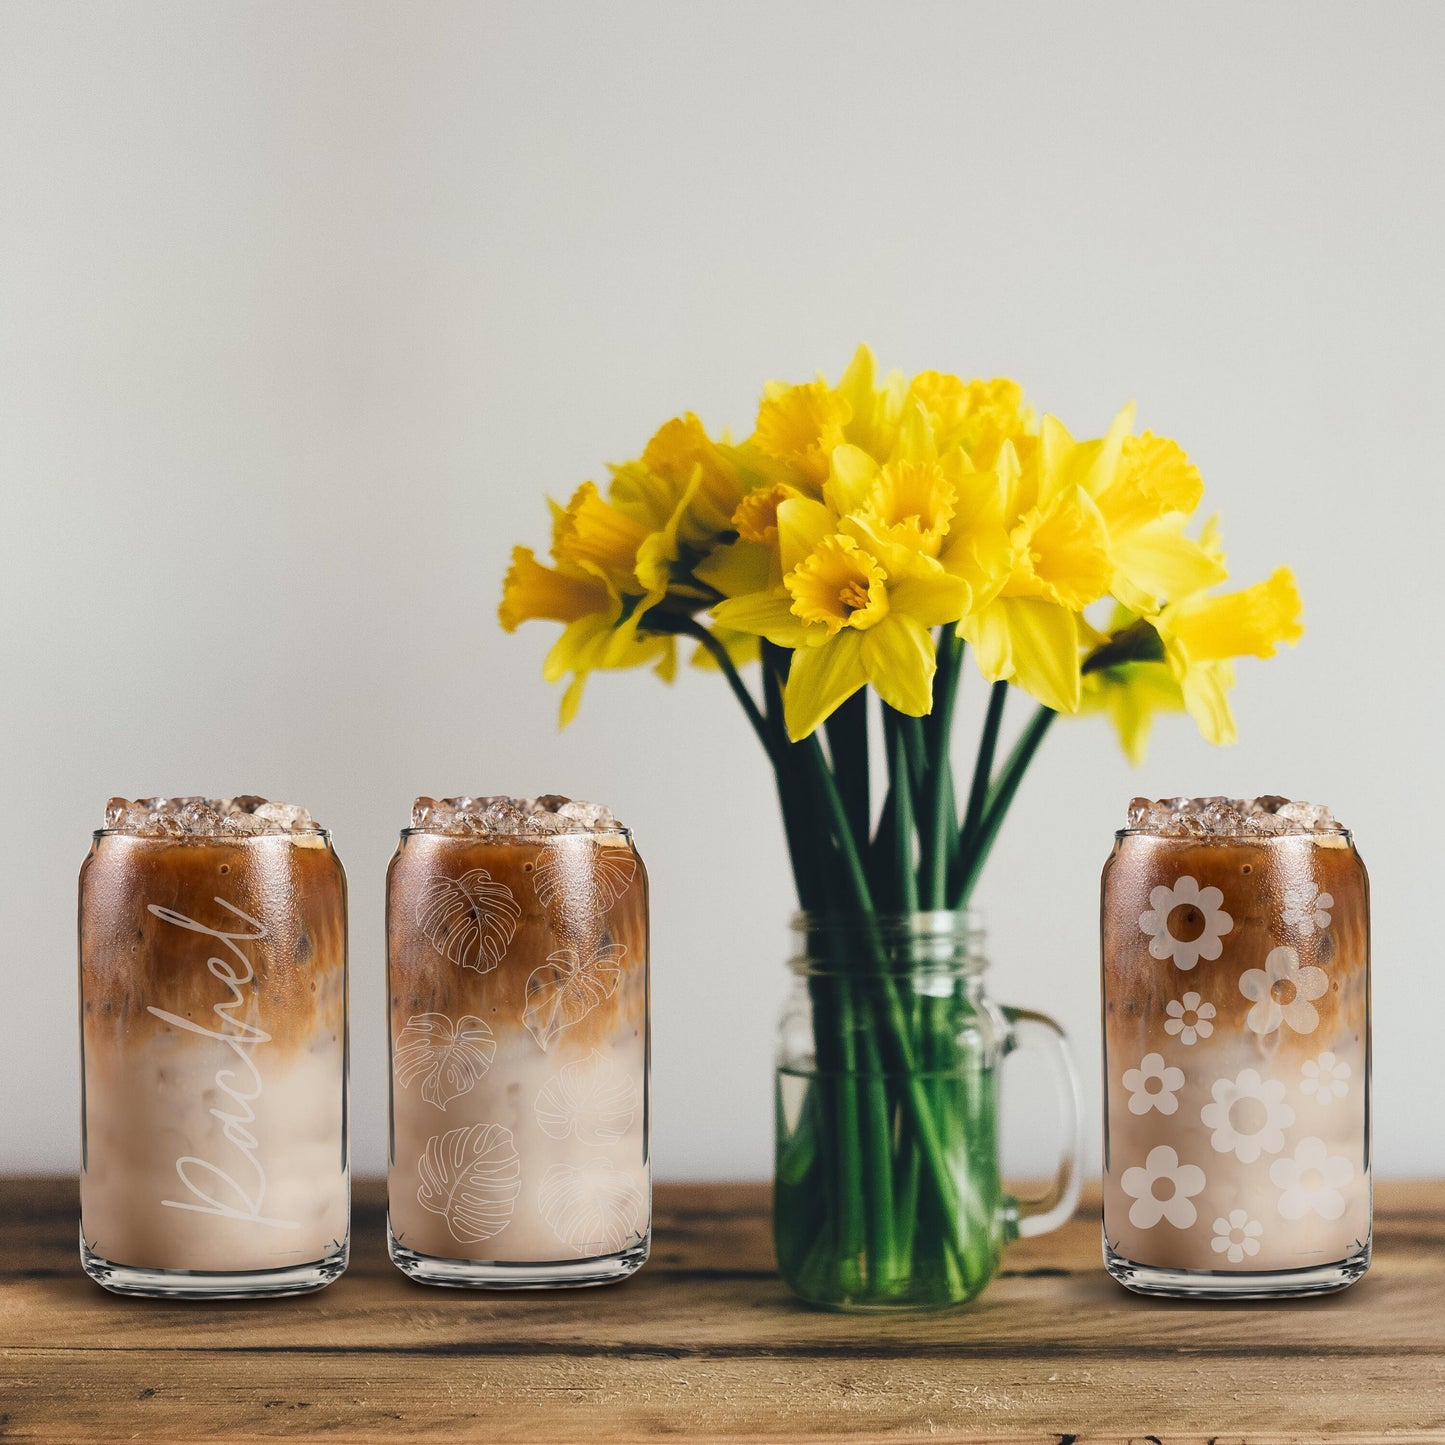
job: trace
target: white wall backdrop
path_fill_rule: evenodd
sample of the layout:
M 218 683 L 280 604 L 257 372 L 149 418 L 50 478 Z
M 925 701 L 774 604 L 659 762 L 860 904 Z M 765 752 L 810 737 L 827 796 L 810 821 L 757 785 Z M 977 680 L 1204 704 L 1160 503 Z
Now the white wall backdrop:
M 363 1172 L 383 1166 L 382 872 L 414 793 L 562 790 L 607 800 L 634 826 L 654 877 L 656 1162 L 663 1177 L 764 1175 L 770 1166 L 770 1058 L 790 899 L 780 828 L 755 743 L 715 678 L 601 677 L 566 735 L 539 672 L 548 629 L 502 635 L 494 611 L 510 545 L 546 542 L 544 501 L 638 451 L 656 423 L 683 408 L 745 432 L 763 379 L 839 370 L 862 338 L 891 366 L 1012 374 L 1078 431 L 1097 430 L 1131 396 L 1145 425 L 1183 439 L 1201 467 L 1243 581 L 1287 560 L 1299 573 L 1310 630 L 1298 652 L 1241 670 L 1239 747 L 1211 752 L 1182 719 L 1164 725 L 1146 767 L 1130 770 L 1101 722 L 1056 728 L 995 856 L 984 892 L 999 996 L 1056 1011 L 1073 1031 L 1097 1118 L 1097 874 L 1131 793 L 1278 791 L 1329 801 L 1355 829 L 1375 882 L 1377 1159 L 1389 1174 L 1445 1170 L 1439 1115 L 1441 751 L 1442 289 L 1445 9 L 1427 4 L 778 5 L 10 4 L 0 8 L 0 743 L 7 813 L 0 834 L 1 1170 L 73 1169 L 77 1156 L 73 887 L 108 794 L 257 791 L 307 803 L 333 830 L 353 887 L 355 1161 Z M 1048 1127 L 1018 1125 L 1020 1166 L 1046 1160 Z

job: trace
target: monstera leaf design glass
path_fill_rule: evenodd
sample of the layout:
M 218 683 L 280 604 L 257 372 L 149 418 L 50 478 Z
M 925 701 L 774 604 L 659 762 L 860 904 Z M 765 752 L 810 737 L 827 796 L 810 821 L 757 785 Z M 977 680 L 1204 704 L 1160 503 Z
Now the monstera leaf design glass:
M 497 967 L 515 934 L 521 910 L 508 886 L 492 880 L 486 869 L 475 869 L 458 878 L 434 877 L 424 886 L 416 906 L 417 925 L 441 955 L 462 966 L 485 973 Z
M 535 1103 L 539 1127 L 551 1138 L 561 1140 L 573 1137 L 586 1146 L 606 1146 L 624 1137 L 632 1123 L 637 1107 L 637 1090 L 621 1069 L 594 1050 L 585 1058 L 564 1066 L 541 1090 Z
M 388 1008 L 394 1073 L 390 1098 L 388 1235 L 391 1258 L 412 1280 L 485 1289 L 598 1284 L 625 1278 L 646 1261 L 650 1237 L 648 931 L 648 882 L 630 835 L 601 807 L 548 797 L 420 799 L 387 876 Z
M 575 847 L 558 847 L 538 866 L 534 875 L 534 885 L 537 896 L 543 907 L 549 907 L 565 897 L 583 907 L 599 913 L 605 912 L 621 897 L 636 876 L 637 862 L 631 854 L 615 848 L 599 848 L 587 843 L 585 852 Z
M 582 1020 L 615 990 L 626 949 L 622 945 L 608 944 L 583 958 L 575 948 L 566 948 L 549 955 L 547 962 L 532 973 L 527 982 L 524 1021 L 539 1045 L 546 1050 L 559 1033 Z
M 443 1216 L 453 1236 L 462 1244 L 489 1240 L 509 1224 L 521 1186 L 520 1163 L 511 1131 L 498 1124 L 476 1125 L 457 1128 L 430 1139 L 418 1167 L 422 1183 L 416 1197 L 424 1209 Z
M 441 1013 L 427 1013 L 412 1017 L 396 1041 L 394 1069 L 397 1082 L 403 1089 L 421 1077 L 423 1099 L 444 1110 L 448 1102 L 470 1091 L 490 1065 L 497 1049 L 492 1031 L 483 1019 L 468 1014 L 456 1022 Z
M 581 1165 L 559 1164 L 552 1167 L 543 1179 L 539 1196 L 541 1212 L 560 1241 L 579 1254 L 605 1254 L 618 1252 L 638 1237 L 638 1225 L 644 1199 L 635 1179 L 601 1158 Z

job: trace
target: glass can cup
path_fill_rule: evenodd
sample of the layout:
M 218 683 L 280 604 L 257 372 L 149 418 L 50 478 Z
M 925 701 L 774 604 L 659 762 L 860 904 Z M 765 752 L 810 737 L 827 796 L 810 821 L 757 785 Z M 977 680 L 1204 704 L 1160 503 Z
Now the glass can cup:
M 387 920 L 391 1088 L 387 1223 L 391 1258 L 412 1279 L 433 1284 L 502 1289 L 603 1284 L 627 1277 L 645 1263 L 650 1245 L 648 879 L 628 830 L 610 826 L 583 833 L 455 835 L 405 829 L 387 876 Z
M 347 941 L 345 876 L 326 832 L 318 831 L 248 836 L 145 836 L 106 829 L 96 832 L 79 879 L 79 949 L 82 1073 L 81 1256 L 86 1273 L 110 1290 L 125 1294 L 209 1298 L 294 1294 L 324 1287 L 347 1267 L 349 1231 Z
M 975 1297 L 997 1273 L 1004 1245 L 1015 1237 L 1042 1234 L 1067 1222 L 1077 1204 L 1081 1175 L 1080 1088 L 1061 1027 L 1046 1015 L 997 1005 L 986 991 L 982 928 L 974 914 L 942 911 L 858 919 L 802 914 L 794 919 L 793 985 L 783 1013 L 777 1074 L 774 1238 L 780 1273 L 793 1292 L 811 1303 L 842 1310 L 873 1311 L 946 1307 Z M 1056 1066 L 1065 1131 L 1056 1178 L 1043 1196 L 1022 1200 L 1008 1192 L 1000 1175 L 999 1077 L 1004 1058 L 1022 1047 L 1041 1049 Z
M 1245 1298 L 1317 1294 L 1346 1287 L 1367 1270 L 1371 1251 L 1370 1004 L 1368 878 L 1348 831 L 1299 835 L 1178 837 L 1124 830 L 1103 870 L 1101 916 L 1105 1110 L 1103 1254 L 1110 1274 L 1137 1292 L 1194 1297 Z

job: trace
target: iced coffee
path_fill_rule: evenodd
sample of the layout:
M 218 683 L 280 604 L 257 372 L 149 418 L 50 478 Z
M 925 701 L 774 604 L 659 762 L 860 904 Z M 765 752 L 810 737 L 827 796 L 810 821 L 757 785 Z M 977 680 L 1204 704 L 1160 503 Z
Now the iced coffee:
M 325 1286 L 345 1269 L 348 1242 L 346 892 L 344 874 L 327 836 L 300 806 L 243 798 L 112 799 L 80 874 L 79 927 L 82 1052 L 81 1253 L 85 1271 L 110 1290 L 139 1295 L 242 1297 L 303 1292 Z
M 1272 798 L 1135 800 L 1103 873 L 1101 917 L 1106 1104 L 1104 1222 L 1106 1266 L 1126 1286 L 1145 1293 L 1225 1297 L 1270 1297 L 1327 1292 L 1350 1284 L 1368 1268 L 1371 1236 L 1369 922 L 1367 875 L 1349 835 L 1323 807 Z
M 390 1256 L 410 1277 L 427 1283 L 498 1288 L 597 1284 L 623 1278 L 645 1262 L 650 1234 L 648 1079 L 648 916 L 646 875 L 630 836 L 604 808 L 559 797 L 525 798 L 419 798 L 389 870 L 387 896 L 391 1080 L 391 1122 L 388 1184 Z

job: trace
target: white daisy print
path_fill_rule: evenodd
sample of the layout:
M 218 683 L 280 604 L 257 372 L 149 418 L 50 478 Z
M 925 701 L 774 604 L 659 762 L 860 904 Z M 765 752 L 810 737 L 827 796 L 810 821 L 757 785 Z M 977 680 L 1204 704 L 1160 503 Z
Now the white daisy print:
M 1345 1211 L 1345 1199 L 1340 1190 L 1352 1180 L 1354 1172 L 1351 1162 L 1343 1156 L 1331 1156 L 1323 1139 L 1311 1136 L 1300 1141 L 1293 1155 L 1275 1159 L 1270 1168 L 1270 1179 L 1282 1192 L 1278 1201 L 1279 1214 L 1287 1220 L 1300 1220 L 1311 1212 L 1326 1220 L 1338 1220 Z
M 1303 1077 L 1300 1087 L 1302 1093 L 1315 1096 L 1320 1104 L 1329 1104 L 1347 1095 L 1352 1071 L 1348 1062 L 1338 1059 L 1333 1052 L 1327 1051 L 1320 1054 L 1316 1060 L 1306 1060 L 1301 1067 Z
M 1166 1018 L 1164 1026 L 1167 1033 L 1177 1036 L 1183 1045 L 1192 1046 L 1200 1039 L 1207 1038 L 1214 1032 L 1213 1020 L 1216 1011 L 1213 1003 L 1201 1002 L 1201 996 L 1196 992 L 1186 992 L 1181 999 L 1169 1001 L 1166 1006 Z
M 1178 968 L 1185 971 L 1192 970 L 1200 959 L 1216 960 L 1222 952 L 1221 938 L 1233 928 L 1233 917 L 1222 909 L 1223 895 L 1220 889 L 1211 886 L 1200 889 L 1192 875 L 1178 878 L 1174 887 L 1156 886 L 1150 895 L 1151 908 L 1139 917 L 1140 930 L 1151 937 L 1149 952 L 1156 959 L 1172 958 Z
M 1178 1091 L 1184 1086 L 1185 1076 L 1182 1070 L 1173 1066 L 1167 1066 L 1162 1055 L 1156 1052 L 1145 1056 L 1138 1067 L 1126 1070 L 1122 1076 L 1123 1087 L 1130 1093 L 1129 1108 L 1133 1114 L 1143 1115 L 1155 1110 L 1166 1115 L 1173 1115 L 1178 1109 Z
M 1284 1130 L 1295 1122 L 1295 1110 L 1285 1101 L 1286 1085 L 1279 1080 L 1263 1079 L 1253 1068 L 1243 1070 L 1233 1079 L 1218 1079 L 1212 1087 L 1213 1100 L 1201 1109 L 1201 1121 L 1212 1130 L 1211 1144 L 1220 1153 L 1233 1153 L 1241 1163 L 1254 1163 L 1262 1153 L 1277 1154 L 1284 1148 Z
M 1121 1178 L 1121 1187 L 1134 1201 L 1129 1210 L 1129 1222 L 1137 1229 L 1151 1229 L 1163 1219 L 1178 1229 L 1188 1229 L 1197 1220 L 1197 1209 L 1192 1198 L 1203 1191 L 1206 1181 L 1204 1171 L 1197 1166 L 1180 1163 L 1175 1149 L 1161 1144 L 1150 1151 L 1143 1166 L 1135 1166 L 1125 1170 Z
M 1260 1249 L 1259 1237 L 1263 1232 L 1263 1224 L 1250 1219 L 1245 1210 L 1235 1209 L 1226 1217 L 1217 1218 L 1214 1223 L 1213 1252 L 1224 1254 L 1230 1263 L 1241 1263 L 1245 1257 L 1257 1254 Z
M 1313 966 L 1301 966 L 1295 948 L 1283 946 L 1271 950 L 1262 969 L 1249 969 L 1240 976 L 1240 992 L 1248 999 L 1255 1001 L 1246 1018 L 1248 1028 L 1261 1035 L 1272 1033 L 1284 1024 L 1300 1034 L 1312 1033 L 1318 1025 L 1319 1017 L 1313 1002 L 1327 992 L 1328 980 L 1324 970 Z
M 1283 902 L 1282 919 L 1286 925 L 1298 927 L 1307 933 L 1328 928 L 1331 922 L 1330 910 L 1335 905 L 1331 893 L 1322 891 L 1318 883 L 1309 881 L 1286 889 Z

